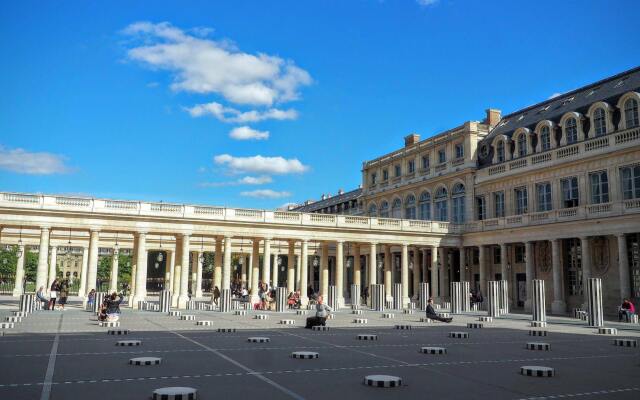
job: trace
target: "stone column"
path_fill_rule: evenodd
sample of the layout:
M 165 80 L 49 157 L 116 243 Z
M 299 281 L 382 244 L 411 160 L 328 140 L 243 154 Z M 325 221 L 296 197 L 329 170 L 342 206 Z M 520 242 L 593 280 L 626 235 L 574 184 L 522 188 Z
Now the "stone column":
M 280 252 L 279 243 L 278 241 L 277 248 L 277 252 L 273 257 L 273 262 L 271 266 L 271 274 L 272 286 L 275 287 L 279 287 L 279 270 L 278 259 L 280 255 Z M 282 262 L 281 258 L 279 262 Z
M 101 291 L 96 286 L 97 276 L 98 258 L 99 230 L 91 230 L 90 233 L 89 258 L 88 266 L 87 281 L 87 291 L 89 291 L 95 288 L 97 292 Z M 145 284 L 146 282 L 146 269 L 143 268 L 145 273 Z M 145 262 L 146 264 L 146 257 Z
M 526 284 L 526 290 L 525 311 L 531 311 L 532 293 L 532 281 L 534 278 L 535 270 L 534 272 L 533 257 L 533 242 L 529 241 L 525 243 L 525 262 Z
M 270 277 L 271 271 L 270 272 L 271 264 L 271 239 L 265 237 L 264 242 L 263 259 L 262 278 L 263 282 L 271 285 L 271 275 Z
M 24 264 L 26 256 L 25 251 L 27 250 L 23 244 L 18 245 L 18 249 L 20 256 L 17 261 L 15 279 L 13 292 L 13 296 L 19 296 L 24 294 L 24 290 L 23 283 L 25 273 L 24 268 Z
M 300 281 L 300 291 L 301 289 L 300 297 L 301 305 L 305 307 L 308 303 L 307 290 L 303 285 L 306 285 L 307 280 L 308 266 L 308 242 L 306 239 L 301 241 L 301 258 Z
M 232 244 L 231 242 L 232 240 L 230 236 L 225 236 L 224 241 L 224 254 L 223 261 L 222 276 L 221 289 L 230 289 L 231 273 Z
M 439 289 L 439 297 L 441 302 L 447 301 L 446 300 L 448 289 L 448 283 L 446 277 L 448 260 L 446 248 L 442 247 L 438 247 L 438 258 L 440 262 L 439 269 L 439 281 L 438 285 Z
M 241 282 L 241 286 L 247 287 L 247 258 L 246 256 L 244 253 L 240 254 L 241 268 L 241 274 L 240 278 Z
M 136 262 L 135 294 L 134 292 L 132 307 L 137 308 L 139 301 L 144 301 L 146 296 L 147 268 L 146 232 L 139 232 L 137 235 Z M 91 255 L 91 248 L 90 253 Z
M 419 262 L 418 249 L 413 247 L 412 261 L 413 259 L 413 267 L 412 271 L 413 275 L 413 279 L 412 298 L 417 298 L 418 293 L 419 289 L 420 279 L 420 271 Z
M 223 253 L 222 248 L 222 240 L 218 236 L 215 243 L 214 266 L 214 274 L 213 285 L 219 289 L 221 288 L 222 276 Z
M 197 298 L 201 298 L 203 295 L 202 285 L 203 281 L 203 272 L 204 252 L 198 252 L 200 251 L 194 253 L 194 262 L 196 266 L 196 276 L 194 296 Z
M 48 274 L 48 280 L 47 284 L 49 289 L 56 277 L 57 267 L 57 246 L 51 246 L 50 255 L 49 269 Z
M 353 283 L 361 286 L 361 262 L 360 247 L 358 243 L 353 243 L 354 252 L 353 255 Z
M 166 284 L 166 289 L 172 292 L 172 294 L 175 293 L 173 289 L 174 288 L 175 276 L 175 250 L 171 251 L 167 251 L 168 264 L 169 272 L 169 279 L 167 283 Z
M 42 286 L 45 290 L 47 289 L 48 273 L 48 256 L 50 233 L 50 227 L 42 227 L 41 230 L 39 247 L 38 264 L 36 276 L 36 285 L 35 289 L 36 291 Z
M 172 305 L 173 307 L 177 307 L 180 294 L 181 283 L 182 265 L 182 248 L 180 240 L 177 236 L 176 238 L 175 253 L 175 260 L 173 276 L 173 282 Z
M 377 265 L 377 259 L 376 255 L 377 249 L 377 243 L 370 243 L 369 266 L 368 272 L 369 294 L 369 299 L 371 299 L 371 295 L 373 288 L 371 285 L 377 284 L 377 275 L 376 271 Z
M 421 249 L 422 255 L 422 282 L 424 283 L 429 281 L 428 277 L 429 265 L 427 261 L 428 261 L 427 251 L 426 247 Z
M 587 294 L 587 300 L 588 324 L 592 327 L 601 327 L 604 325 L 603 320 L 602 291 L 602 283 L 600 278 L 589 278 L 585 291 Z
M 248 273 L 247 282 L 247 288 L 250 294 L 252 293 L 253 283 L 253 253 L 250 253 L 247 258 L 248 258 L 248 264 L 247 275 Z
M 301 292 L 305 289 L 301 283 L 300 276 L 301 278 L 301 261 L 302 257 L 297 255 L 296 260 L 295 283 L 295 287 L 296 289 L 301 291 Z
M 136 285 L 137 263 L 138 234 L 133 233 L 133 241 L 132 256 L 131 260 L 132 268 L 130 279 L 130 292 L 128 298 L 129 307 L 133 307 L 133 299 L 135 295 Z M 88 266 L 87 269 L 88 272 Z
M 580 237 L 581 245 L 581 251 L 582 273 L 583 294 L 584 298 L 583 309 L 587 309 L 589 301 L 588 297 L 587 288 L 587 284 L 591 276 L 592 263 L 591 254 L 590 242 L 589 237 Z
M 533 279 L 531 282 L 532 316 L 532 326 L 541 327 L 546 326 L 546 313 L 545 290 L 545 284 L 544 280 L 538 279 Z
M 408 249 L 408 245 L 404 242 L 401 247 L 401 271 L 402 293 L 402 302 L 401 304 L 402 308 L 408 308 L 409 301 L 409 270 L 408 266 L 409 262 Z
M 392 290 L 392 260 L 391 245 L 386 244 L 384 247 L 384 277 L 383 281 L 385 290 L 385 295 L 386 301 L 393 301 Z
M 461 246 L 459 249 L 460 260 L 459 265 L 460 273 L 460 277 L 459 282 L 463 282 L 467 280 L 466 277 L 467 270 L 466 265 L 466 258 L 465 247 Z
M 83 250 L 82 261 L 81 269 L 79 277 L 80 282 L 79 286 L 78 295 L 80 297 L 85 297 L 87 293 L 86 286 L 86 280 L 88 269 L 88 247 L 83 246 Z
M 507 244 L 502 243 L 501 245 L 500 243 L 500 249 L 501 271 L 501 279 L 504 280 L 509 280 L 507 274 L 508 274 L 507 267 L 508 260 L 507 253 Z
M 553 291 L 554 295 L 552 305 L 552 313 L 557 314 L 564 314 L 566 311 L 566 304 L 564 300 L 564 285 L 562 273 L 560 251 L 560 239 L 551 239 L 552 251 L 552 263 L 553 285 Z
M 336 241 L 336 267 L 335 271 L 336 301 L 338 308 L 343 307 L 344 305 L 344 276 L 346 275 L 344 269 L 344 241 Z
M 439 251 L 438 247 L 431 247 L 431 297 L 437 299 L 439 295 L 439 282 L 438 259 Z
M 295 271 L 296 267 L 295 258 L 295 241 L 289 239 L 288 244 L 287 269 L 287 293 L 295 292 Z
M 630 298 L 630 275 L 628 259 L 628 254 L 626 237 L 624 233 L 617 235 L 618 255 L 619 274 L 620 288 L 620 294 L 621 300 Z
M 109 293 L 118 292 L 117 280 L 118 276 L 119 262 L 119 250 L 117 246 L 113 250 L 112 260 L 111 267 L 110 276 Z
M 320 269 L 320 293 L 325 301 L 328 299 L 329 274 L 328 255 L 329 250 L 327 242 L 322 242 L 321 248 Z
M 479 283 L 480 291 L 484 297 L 487 293 L 487 289 L 486 258 L 486 247 L 483 245 L 479 245 L 479 256 L 478 260 L 479 264 Z
M 252 246 L 251 269 L 252 270 L 251 277 L 251 303 L 254 304 L 259 302 L 259 297 L 258 293 L 259 287 L 259 239 L 254 238 L 252 241 Z
M 486 295 L 487 303 L 487 311 L 489 317 L 496 318 L 500 316 L 500 298 L 499 281 L 487 281 L 487 291 Z
M 180 284 L 180 292 L 178 300 L 178 308 L 185 309 L 189 300 L 188 292 L 189 274 L 189 265 L 190 243 L 190 234 L 182 234 L 181 241 L 181 261 L 180 265 L 181 269 Z

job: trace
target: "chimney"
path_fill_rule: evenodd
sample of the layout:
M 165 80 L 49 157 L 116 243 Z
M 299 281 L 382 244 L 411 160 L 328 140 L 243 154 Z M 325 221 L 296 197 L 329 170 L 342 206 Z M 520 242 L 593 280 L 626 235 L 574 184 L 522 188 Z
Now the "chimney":
M 324 194 L 322 194 L 321 199 L 321 200 L 325 200 L 326 199 L 326 195 Z
M 486 118 L 484 122 L 484 123 L 490 125 L 488 126 L 493 127 L 495 126 L 500 122 L 501 118 L 501 110 L 495 109 L 491 109 L 491 108 L 486 110 Z
M 344 194 L 344 190 L 343 189 L 339 189 L 338 191 L 338 195 L 342 195 Z
M 408 147 L 417 143 L 420 141 L 420 135 L 414 133 L 409 135 L 404 138 L 405 143 L 405 147 Z

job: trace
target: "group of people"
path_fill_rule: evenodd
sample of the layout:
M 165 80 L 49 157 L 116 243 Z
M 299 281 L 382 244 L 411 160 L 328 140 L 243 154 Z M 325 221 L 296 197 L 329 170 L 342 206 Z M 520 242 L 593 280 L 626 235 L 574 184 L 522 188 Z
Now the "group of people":
M 55 278 L 50 287 L 49 297 L 47 298 L 44 286 L 41 286 L 36 293 L 36 299 L 42 303 L 43 309 L 52 311 L 57 309 L 63 311 L 64 311 L 69 293 L 70 282 L 68 278 L 61 279 Z

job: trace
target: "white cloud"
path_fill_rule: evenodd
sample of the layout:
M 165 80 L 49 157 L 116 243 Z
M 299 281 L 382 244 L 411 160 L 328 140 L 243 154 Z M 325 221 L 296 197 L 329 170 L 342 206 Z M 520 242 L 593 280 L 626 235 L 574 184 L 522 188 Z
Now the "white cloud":
M 210 115 L 223 122 L 242 123 L 258 122 L 271 119 L 278 120 L 292 120 L 297 118 L 298 114 L 294 109 L 283 110 L 275 108 L 272 108 L 261 111 L 256 110 L 246 111 L 241 111 L 234 108 L 225 106 L 217 102 L 198 104 L 192 107 L 184 108 L 192 117 L 200 117 Z
M 421 6 L 426 7 L 435 5 L 440 1 L 438 0 L 416 0 L 417 3 Z
M 263 175 L 261 176 L 246 176 L 242 178 L 235 181 L 221 182 L 203 182 L 198 185 L 201 187 L 221 187 L 228 186 L 251 185 L 260 185 L 274 182 L 271 177 L 267 175 Z
M 29 152 L 20 148 L 12 149 L 8 149 L 0 145 L 0 169 L 23 174 L 38 175 L 42 175 L 61 174 L 70 172 L 70 168 L 65 165 L 65 157 L 60 155 L 44 152 Z
M 215 41 L 204 37 L 212 32 L 206 28 L 194 28 L 193 35 L 166 22 L 156 24 L 145 21 L 133 23 L 121 31 L 134 39 L 135 45 L 128 50 L 127 54 L 129 59 L 140 62 L 153 69 L 171 71 L 174 81 L 171 86 L 173 90 L 204 94 L 218 94 L 233 103 L 268 106 L 298 99 L 300 87 L 311 84 L 312 80 L 308 72 L 296 66 L 293 61 L 262 53 L 254 54 L 245 53 L 224 41 Z
M 562 95 L 562 93 L 561 93 L 555 92 L 557 93 L 554 93 L 550 96 L 547 98 L 550 99 L 556 98 Z
M 252 191 L 244 191 L 240 193 L 243 196 L 247 197 L 262 198 L 275 199 L 287 197 L 291 196 L 291 192 L 282 191 L 278 192 L 270 189 L 259 189 Z
M 263 174 L 280 174 L 303 173 L 308 170 L 308 166 L 303 165 L 298 159 L 286 159 L 282 157 L 264 157 L 260 155 L 249 157 L 235 157 L 228 154 L 214 156 L 214 162 L 219 165 L 225 165 L 233 173 L 241 173 L 245 172 Z
M 242 127 L 237 127 L 231 130 L 229 134 L 230 137 L 237 140 L 264 140 L 268 139 L 270 134 L 269 131 L 261 131 L 253 129 L 247 126 L 240 126 Z

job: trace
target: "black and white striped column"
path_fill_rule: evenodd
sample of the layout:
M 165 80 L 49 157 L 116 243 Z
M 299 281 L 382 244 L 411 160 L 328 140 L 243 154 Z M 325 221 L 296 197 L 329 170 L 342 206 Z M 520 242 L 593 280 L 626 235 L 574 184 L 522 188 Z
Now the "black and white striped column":
M 508 314 L 509 312 L 509 300 L 508 281 L 506 280 L 501 280 L 500 282 L 499 280 L 500 292 L 500 309 L 502 314 Z
M 276 311 L 279 312 L 283 312 L 286 310 L 287 304 L 287 288 L 285 287 L 277 287 L 276 290 Z
M 352 309 L 359 309 L 361 301 L 361 288 L 359 284 L 352 284 L 351 287 L 351 301 Z
M 34 311 L 35 307 L 35 295 L 31 294 L 24 294 L 20 295 L 20 311 L 30 313 Z
M 373 310 L 378 311 L 384 311 L 385 307 L 385 301 L 384 284 L 371 284 L 370 289 L 371 287 L 371 306 Z
M 451 312 L 451 313 L 456 314 L 460 314 L 462 310 L 462 287 L 460 282 L 451 282 L 450 285 Z
M 231 310 L 231 290 L 229 289 L 222 289 L 220 290 L 220 294 L 219 305 L 220 303 L 219 311 L 222 312 L 230 312 Z
M 171 307 L 172 293 L 168 290 L 163 290 L 160 292 L 159 299 L 159 306 L 160 304 L 159 310 L 160 312 L 167 313 L 169 312 Z
M 468 281 L 463 281 L 465 282 L 461 282 L 462 307 L 462 312 L 467 312 L 471 311 L 470 298 L 470 286 Z
M 419 303 L 421 311 L 426 311 L 426 309 L 429 297 L 429 288 L 428 283 L 424 282 L 423 281 L 420 285 L 419 290 Z
M 328 297 L 326 300 L 326 304 L 333 310 L 338 310 L 337 293 L 336 286 L 331 284 L 328 288 Z
M 403 308 L 402 305 L 402 283 L 394 283 L 393 286 L 392 297 L 393 295 L 393 306 L 392 306 L 394 310 L 400 310 Z
M 487 281 L 487 308 L 488 316 L 495 318 L 500 315 L 499 308 L 500 310 L 500 289 L 498 281 Z
M 588 310 L 587 309 L 589 327 L 599 327 L 603 326 L 603 317 L 602 294 L 602 282 L 600 278 L 589 278 L 587 282 Z
M 545 285 L 544 280 L 534 279 L 532 282 L 532 325 L 536 324 L 538 326 L 546 326 L 546 315 L 545 292 Z
M 102 292 L 96 292 L 95 295 L 93 306 L 91 311 L 95 313 L 98 313 L 106 295 L 106 293 Z

